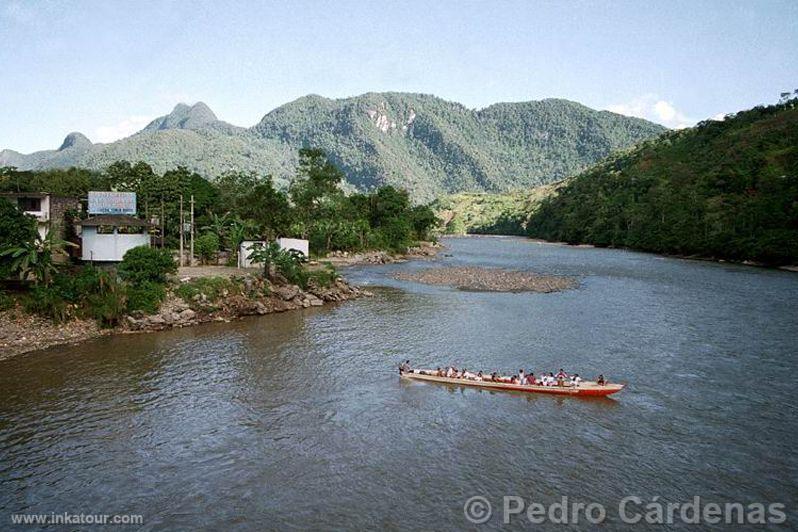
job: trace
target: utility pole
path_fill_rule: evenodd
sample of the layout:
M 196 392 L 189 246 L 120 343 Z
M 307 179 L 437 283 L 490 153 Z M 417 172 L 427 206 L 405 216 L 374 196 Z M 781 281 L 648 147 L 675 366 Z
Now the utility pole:
M 161 233 L 161 249 L 165 248 L 165 213 L 163 197 L 161 197 L 161 213 L 160 217 Z
M 184 266 L 184 217 L 183 202 L 183 198 L 182 193 L 180 197 L 179 207 L 180 211 L 179 218 L 179 222 L 180 226 L 179 231 L 180 235 L 179 244 L 179 266 L 182 267 Z
M 191 216 L 190 214 L 191 223 L 190 246 L 190 256 L 189 265 L 194 267 L 194 241 L 195 237 L 194 218 L 194 196 L 192 193 L 190 200 Z

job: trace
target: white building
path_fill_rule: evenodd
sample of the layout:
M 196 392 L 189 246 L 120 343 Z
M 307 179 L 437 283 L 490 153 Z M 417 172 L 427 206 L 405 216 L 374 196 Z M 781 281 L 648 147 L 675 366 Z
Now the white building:
M 55 230 L 57 238 L 66 239 L 67 214 L 71 211 L 76 215 L 81 209 L 79 198 L 58 196 L 43 192 L 29 192 L 27 193 L 2 193 L 0 196 L 16 205 L 19 210 L 36 219 L 38 234 L 44 239 L 51 230 Z
M 240 243 L 238 258 L 238 268 L 248 268 L 256 266 L 248 257 L 252 252 L 252 247 L 257 244 L 261 245 L 265 245 L 265 241 L 257 241 L 247 240 Z M 293 250 L 301 252 L 305 258 L 309 258 L 309 244 L 308 240 L 300 239 L 280 238 L 276 240 L 281 250 Z
M 309 258 L 309 241 L 304 239 L 284 238 L 278 238 L 277 242 L 281 250 L 294 250 L 302 253 L 306 259 Z
M 82 242 L 82 260 L 94 262 L 120 262 L 128 250 L 140 246 L 150 246 L 150 236 L 147 229 L 152 225 L 143 220 L 127 215 L 101 215 L 84 220 L 80 224 L 82 228 L 81 234 Z

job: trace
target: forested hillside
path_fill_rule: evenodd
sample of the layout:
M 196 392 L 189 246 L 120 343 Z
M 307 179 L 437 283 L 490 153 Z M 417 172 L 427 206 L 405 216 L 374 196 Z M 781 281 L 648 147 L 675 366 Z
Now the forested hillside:
M 617 157 L 611 158 L 568 181 L 556 195 L 545 200 L 527 222 L 528 236 L 574 243 L 590 243 L 602 246 L 619 246 L 657 252 L 779 264 L 798 264 L 798 98 L 785 103 L 743 111 L 722 121 L 706 121 L 691 129 L 670 132 Z
M 118 160 L 144 161 L 161 173 L 180 165 L 210 178 L 233 170 L 273 175 L 276 183 L 285 185 L 297 162 L 298 148 L 311 147 L 322 148 L 345 173 L 349 188 L 366 191 L 388 184 L 408 190 L 414 201 L 427 201 L 444 193 L 471 191 L 499 192 L 553 182 L 586 168 L 613 152 L 662 133 L 665 128 L 647 121 L 592 109 L 564 99 L 517 103 L 500 103 L 478 111 L 430 95 L 403 93 L 370 93 L 351 98 L 329 99 L 313 95 L 303 97 L 269 112 L 253 128 L 240 128 L 217 119 L 213 112 L 201 102 L 190 107 L 181 103 L 170 114 L 156 119 L 136 135 L 108 144 L 93 144 L 81 133 L 71 133 L 60 148 L 26 155 L 10 150 L 0 151 L 0 166 L 13 166 L 22 170 L 78 167 L 101 170 Z

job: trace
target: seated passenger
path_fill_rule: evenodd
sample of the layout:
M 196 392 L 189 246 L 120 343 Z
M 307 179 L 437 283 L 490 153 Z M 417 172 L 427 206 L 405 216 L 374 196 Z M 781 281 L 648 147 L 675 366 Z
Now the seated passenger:
M 596 380 L 597 384 L 601 385 L 605 385 L 606 384 L 606 380 L 602 373 L 600 374 Z
M 536 383 L 534 373 L 532 372 L 527 376 L 527 380 L 526 384 L 530 385 L 534 385 Z
M 581 384 L 582 380 L 579 376 L 579 374 L 575 374 L 571 377 L 570 382 L 572 386 L 577 387 Z
M 479 371 L 475 379 L 475 380 L 479 382 L 483 381 L 483 373 L 480 371 Z

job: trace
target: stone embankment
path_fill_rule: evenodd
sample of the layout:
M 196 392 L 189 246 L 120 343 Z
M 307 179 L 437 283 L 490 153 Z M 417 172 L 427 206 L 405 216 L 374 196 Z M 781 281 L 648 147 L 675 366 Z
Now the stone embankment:
M 341 278 L 336 279 L 329 287 L 310 286 L 305 290 L 296 285 L 290 284 L 278 285 L 256 276 L 248 276 L 239 280 L 245 287 L 240 293 L 221 293 L 216 300 L 209 299 L 205 294 L 197 294 L 187 302 L 171 292 L 158 313 L 151 315 L 134 314 L 126 317 L 124 328 L 128 331 L 143 331 L 162 330 L 175 327 L 183 327 L 211 321 L 229 321 L 246 316 L 261 315 L 312 307 L 319 307 L 327 303 L 340 302 L 371 295 L 366 291 L 351 285 Z
M 201 291 L 187 301 L 177 295 L 179 284 L 172 286 L 158 312 L 150 315 L 137 312 L 127 315 L 117 327 L 102 329 L 95 320 L 76 319 L 62 323 L 56 323 L 49 319 L 25 313 L 20 306 L 0 313 L 0 360 L 24 353 L 60 345 L 75 344 L 95 337 L 112 334 L 157 331 L 215 321 L 228 322 L 245 316 L 260 315 L 312 307 L 319 307 L 328 303 L 341 302 L 372 294 L 352 285 L 342 278 L 335 279 L 328 287 L 310 286 L 304 290 L 298 286 L 279 280 L 271 282 L 255 274 L 231 279 L 231 284 L 236 290 L 225 290 L 209 297 Z

